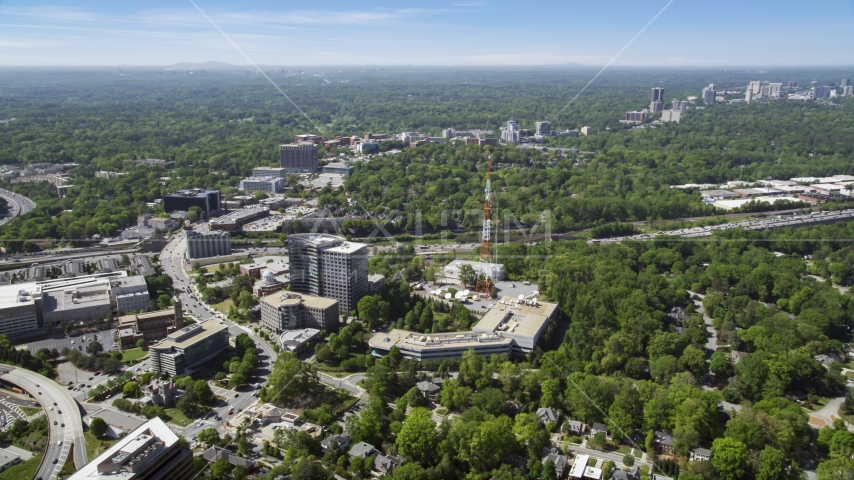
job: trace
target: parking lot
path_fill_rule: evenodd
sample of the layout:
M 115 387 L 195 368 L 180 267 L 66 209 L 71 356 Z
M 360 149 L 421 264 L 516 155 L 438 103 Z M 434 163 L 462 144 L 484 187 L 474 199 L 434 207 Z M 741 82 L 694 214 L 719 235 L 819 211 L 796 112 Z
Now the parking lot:
M 111 330 L 105 330 L 92 334 L 79 335 L 75 337 L 51 338 L 24 345 L 34 355 L 39 349 L 46 348 L 50 350 L 55 349 L 60 352 L 65 348 L 75 348 L 85 353 L 88 345 L 97 337 L 97 341 L 101 343 L 104 347 L 104 351 L 120 350 L 119 344 L 114 343 Z

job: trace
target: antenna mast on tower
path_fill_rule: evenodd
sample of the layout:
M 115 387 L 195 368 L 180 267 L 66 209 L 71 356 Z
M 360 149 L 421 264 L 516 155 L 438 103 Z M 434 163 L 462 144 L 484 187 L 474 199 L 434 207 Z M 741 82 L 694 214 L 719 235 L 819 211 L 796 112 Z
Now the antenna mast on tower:
M 482 242 L 480 254 L 480 261 L 483 262 L 491 263 L 492 252 L 491 251 L 491 229 L 492 225 L 491 214 L 491 158 L 489 156 L 485 190 L 484 217 L 482 236 Z

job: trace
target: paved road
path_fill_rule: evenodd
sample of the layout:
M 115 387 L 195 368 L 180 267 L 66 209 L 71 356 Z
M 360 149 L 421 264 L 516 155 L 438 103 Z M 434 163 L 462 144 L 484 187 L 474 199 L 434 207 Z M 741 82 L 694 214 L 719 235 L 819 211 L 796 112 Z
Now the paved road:
M 319 378 L 321 382 L 334 388 L 343 389 L 361 399 L 367 399 L 369 396 L 365 390 L 357 385 L 358 382 L 365 378 L 365 374 L 355 374 L 341 379 L 319 372 Z
M 0 219 L 0 226 L 6 223 L 16 216 L 25 214 L 33 210 L 37 206 L 34 202 L 26 197 L 22 196 L 10 191 L 4 189 L 0 189 L 0 196 L 7 201 L 10 207 L 8 216 Z
M 81 414 L 79 406 L 63 388 L 51 380 L 34 372 L 25 369 L 3 366 L 0 370 L 0 378 L 10 383 L 17 385 L 32 395 L 42 406 L 46 413 L 49 424 L 49 442 L 45 455 L 45 459 L 39 470 L 37 476 L 46 480 L 55 479 L 67 460 L 70 452 L 72 443 L 76 446 L 74 450 L 74 464 L 78 469 L 88 463 Z M 56 464 L 52 463 L 54 459 L 58 460 Z

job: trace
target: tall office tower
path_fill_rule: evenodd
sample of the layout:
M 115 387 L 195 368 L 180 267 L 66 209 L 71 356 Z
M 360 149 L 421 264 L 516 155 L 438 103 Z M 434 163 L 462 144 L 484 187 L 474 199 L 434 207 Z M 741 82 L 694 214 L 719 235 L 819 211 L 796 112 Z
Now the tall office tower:
M 753 94 L 754 96 L 753 90 L 750 88 L 748 88 L 745 93 L 745 99 L 746 103 L 751 103 L 753 99 Z
M 848 98 L 846 97 L 850 97 L 854 96 L 854 91 L 851 90 L 854 89 L 854 86 L 848 85 L 843 88 L 843 92 L 842 96 Z
M 789 81 L 788 83 L 788 87 L 792 89 L 797 88 L 797 82 L 795 81 Z
M 652 88 L 651 95 L 651 102 L 649 108 L 650 112 L 660 112 L 663 110 L 664 100 L 664 88 L 656 87 Z
M 769 87 L 769 91 L 768 96 L 772 98 L 780 98 L 782 91 L 782 83 L 771 83 L 767 86 Z
M 193 455 L 190 449 L 182 446 L 179 437 L 160 418 L 154 417 L 119 440 L 111 447 L 70 476 L 68 480 L 109 480 L 119 478 L 123 480 L 188 480 L 195 477 Z
M 536 134 L 541 135 L 547 136 L 551 134 L 551 123 L 547 121 L 535 122 Z
M 753 95 L 759 95 L 761 92 L 761 81 L 752 81 L 749 83 L 748 90 L 752 91 Z
M 296 292 L 337 299 L 341 309 L 346 312 L 355 309 L 359 300 L 368 293 L 368 274 L 367 245 L 348 241 L 340 237 L 324 234 L 294 234 L 288 236 L 288 249 L 290 268 L 291 290 Z
M 813 98 L 816 99 L 822 99 L 827 98 L 830 96 L 829 89 L 828 87 L 823 87 L 815 86 L 813 89 Z
M 231 255 L 231 242 L 229 232 L 219 231 L 201 233 L 194 231 L 187 231 L 187 252 L 188 258 L 193 259 L 205 258 L 228 255 Z
M 710 84 L 708 87 L 704 88 L 702 94 L 703 100 L 706 105 L 714 105 L 716 96 L 715 84 Z
M 317 145 L 307 142 L 303 142 L 298 144 L 280 145 L 280 166 L 285 169 L 289 173 L 315 173 L 318 169 L 318 149 Z
M 843 87 L 849 86 L 851 85 L 850 80 L 850 78 L 843 78 L 840 83 L 840 86 Z
M 442 134 L 443 138 L 448 139 L 455 138 L 456 136 L 455 130 L 452 128 L 446 128 L 448 129 L 443 129 Z
M 515 120 L 507 121 L 506 127 L 502 128 L 501 135 L 502 141 L 509 143 L 517 143 L 520 141 L 521 135 L 519 124 Z

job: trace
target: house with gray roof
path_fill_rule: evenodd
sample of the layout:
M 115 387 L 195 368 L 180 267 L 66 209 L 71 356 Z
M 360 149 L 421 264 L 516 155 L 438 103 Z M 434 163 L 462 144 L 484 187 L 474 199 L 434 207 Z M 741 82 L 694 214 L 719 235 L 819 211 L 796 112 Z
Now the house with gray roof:
M 405 463 L 405 459 L 402 457 L 397 455 L 391 456 L 387 456 L 380 454 L 375 457 L 373 474 L 380 476 L 391 474 L 393 470 Z
M 539 408 L 536 413 L 541 422 L 545 424 L 546 423 L 551 422 L 558 425 L 560 418 L 560 413 L 556 410 L 547 406 L 546 408 Z
M 355 457 L 366 458 L 374 454 L 378 453 L 375 447 L 371 445 L 364 442 L 360 442 L 352 446 L 349 453 L 351 457 Z
M 340 434 L 334 434 L 327 437 L 322 440 L 320 444 L 322 451 L 327 452 L 333 443 L 337 443 L 339 451 L 342 452 L 346 450 L 350 445 L 350 437 L 345 433 Z
M 203 453 L 202 456 L 206 461 L 213 463 L 220 459 L 224 459 L 234 466 L 240 466 L 250 470 L 254 469 L 256 465 L 254 461 L 238 456 L 223 448 L 218 447 L 214 445 Z
M 709 461 L 712 456 L 712 452 L 710 449 L 702 448 L 697 448 L 690 452 L 689 453 L 689 461 Z
M 641 475 L 641 471 L 638 466 L 634 466 L 634 467 L 628 470 L 629 471 L 617 470 L 615 469 L 612 474 L 611 480 L 640 480 Z

